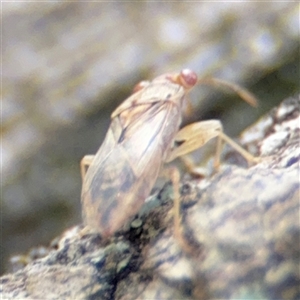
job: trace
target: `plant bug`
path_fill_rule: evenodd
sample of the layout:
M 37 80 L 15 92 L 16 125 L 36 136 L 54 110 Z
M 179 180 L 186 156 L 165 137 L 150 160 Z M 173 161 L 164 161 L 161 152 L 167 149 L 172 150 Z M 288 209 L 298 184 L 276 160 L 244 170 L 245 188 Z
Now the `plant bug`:
M 221 141 L 223 140 L 229 144 L 250 162 L 257 161 L 254 157 L 223 133 L 222 126 L 219 120 L 212 120 L 193 123 L 179 130 L 182 117 L 183 105 L 190 90 L 195 86 L 200 83 L 226 86 L 238 93 L 243 99 L 251 104 L 256 106 L 256 100 L 251 94 L 238 86 L 218 79 L 211 78 L 198 80 L 196 73 L 189 69 L 185 69 L 178 73 L 169 73 L 160 76 L 151 81 L 143 81 L 134 88 L 133 94 L 122 103 L 111 115 L 111 123 L 104 140 L 96 155 L 86 155 L 81 162 L 81 172 L 83 180 L 82 194 L 81 198 L 84 224 L 100 233 L 105 239 L 113 234 L 139 211 L 145 200 L 149 195 L 156 181 L 163 164 L 189 153 L 202 146 L 212 138 L 217 137 L 218 141 L 215 162 L 215 167 L 219 166 Z M 174 185 L 175 197 L 174 211 L 175 231 L 179 230 L 180 221 L 179 212 L 179 172 L 172 170 L 171 176 Z M 174 143 L 179 141 L 179 147 Z

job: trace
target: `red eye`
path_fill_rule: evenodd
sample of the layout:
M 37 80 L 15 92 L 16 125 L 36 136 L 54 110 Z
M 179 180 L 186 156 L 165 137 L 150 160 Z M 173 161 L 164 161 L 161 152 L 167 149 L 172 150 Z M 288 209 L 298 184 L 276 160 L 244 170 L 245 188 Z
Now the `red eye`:
M 138 85 L 137 83 L 133 89 L 133 93 L 134 93 L 144 88 L 148 85 L 149 85 L 149 81 L 142 81 L 138 83 Z
M 189 89 L 187 88 L 192 88 L 197 83 L 198 79 L 197 74 L 193 71 L 189 69 L 184 69 L 180 72 L 179 79 L 179 80 L 183 87 Z

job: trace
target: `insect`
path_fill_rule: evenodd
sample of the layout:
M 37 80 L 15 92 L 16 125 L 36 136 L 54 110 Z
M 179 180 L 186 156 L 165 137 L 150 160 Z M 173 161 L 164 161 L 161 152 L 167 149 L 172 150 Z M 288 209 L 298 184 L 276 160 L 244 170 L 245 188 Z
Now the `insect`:
M 125 224 L 128 219 L 138 213 L 145 200 L 149 195 L 155 183 L 163 164 L 197 149 L 214 137 L 218 137 L 218 143 L 215 164 L 218 167 L 220 156 L 220 144 L 223 139 L 249 161 L 256 161 L 254 157 L 223 133 L 220 121 L 216 120 L 204 121 L 191 124 L 179 130 L 182 117 L 183 106 L 189 91 L 197 84 L 204 83 L 224 85 L 236 91 L 241 97 L 253 105 L 257 104 L 251 94 L 236 85 L 216 79 L 198 79 L 196 73 L 189 69 L 185 69 L 178 73 L 169 73 L 160 76 L 151 81 L 143 81 L 135 87 L 133 94 L 122 103 L 111 115 L 111 123 L 104 140 L 96 155 L 86 155 L 81 162 L 81 172 L 83 179 L 82 195 L 81 197 L 84 223 L 90 228 L 98 232 L 106 238 L 113 234 Z M 179 203 L 175 209 L 177 226 L 178 228 Z M 178 174 L 173 172 L 173 182 L 179 182 Z M 175 197 L 178 203 L 180 194 L 176 193 Z M 179 183 L 174 190 L 178 189 Z

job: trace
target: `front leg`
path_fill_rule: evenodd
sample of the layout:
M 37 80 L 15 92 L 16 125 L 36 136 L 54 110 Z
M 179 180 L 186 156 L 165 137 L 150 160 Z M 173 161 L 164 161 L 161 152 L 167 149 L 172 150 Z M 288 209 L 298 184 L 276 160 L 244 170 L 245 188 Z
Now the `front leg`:
M 179 146 L 173 149 L 168 158 L 167 156 L 166 162 L 170 162 L 176 158 L 192 152 L 206 144 L 210 139 L 217 137 L 218 139 L 216 150 L 214 165 L 217 170 L 220 165 L 221 145 L 222 139 L 226 142 L 238 152 L 249 162 L 257 162 L 260 160 L 253 156 L 245 150 L 230 138 L 223 132 L 223 128 L 221 122 L 218 120 L 210 120 L 190 124 L 180 130 L 175 137 L 175 142 L 182 142 Z
M 175 137 L 175 142 L 182 142 L 179 146 L 173 149 L 168 158 L 167 156 L 166 162 L 170 162 L 176 158 L 189 153 L 201 147 L 214 137 L 218 138 L 217 146 L 216 149 L 214 166 L 217 170 L 220 164 L 221 144 L 222 140 L 228 143 L 248 161 L 251 162 L 257 162 L 260 160 L 253 156 L 236 143 L 226 135 L 224 134 L 221 122 L 217 120 L 210 120 L 194 123 L 189 125 L 180 130 Z M 173 185 L 174 189 L 174 235 L 177 240 L 185 251 L 190 254 L 193 254 L 193 249 L 185 239 L 182 233 L 180 214 L 180 205 L 179 182 L 179 171 L 175 169 L 170 169 L 169 172 Z

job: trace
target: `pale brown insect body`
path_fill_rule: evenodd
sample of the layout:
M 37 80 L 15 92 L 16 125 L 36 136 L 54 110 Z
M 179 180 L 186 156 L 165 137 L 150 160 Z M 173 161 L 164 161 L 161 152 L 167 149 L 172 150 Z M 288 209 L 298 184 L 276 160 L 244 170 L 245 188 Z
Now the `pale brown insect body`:
M 213 132 L 206 130 L 211 124 L 206 123 L 203 129 L 203 122 L 193 124 L 183 132 L 184 138 L 180 134 L 179 128 L 181 121 L 181 116 L 187 91 L 197 83 L 197 76 L 192 70 L 184 70 L 179 73 L 162 75 L 156 78 L 151 82 L 144 82 L 137 86 L 136 91 L 117 108 L 111 115 L 111 123 L 103 143 L 94 157 L 88 155 L 82 160 L 81 171 L 84 178 L 81 198 L 82 203 L 83 217 L 85 225 L 107 237 L 114 233 L 139 211 L 145 200 L 149 195 L 156 181 L 163 163 L 194 150 L 213 137 L 218 136 L 221 130 L 219 121 L 211 121 L 213 126 Z M 179 133 L 179 140 L 187 140 L 180 148 L 173 149 L 174 142 Z M 241 154 L 251 161 L 252 156 L 246 152 Z M 200 130 L 192 126 L 197 124 L 201 124 Z M 90 165 L 85 175 L 85 165 Z

